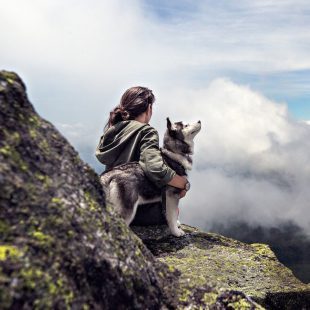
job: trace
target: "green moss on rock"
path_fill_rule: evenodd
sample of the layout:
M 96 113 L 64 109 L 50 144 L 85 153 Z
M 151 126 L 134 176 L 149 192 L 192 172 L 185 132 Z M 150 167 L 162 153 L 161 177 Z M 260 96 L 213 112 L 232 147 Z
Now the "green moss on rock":
M 0 128 L 0 232 L 1 255 L 0 265 L 0 309 L 16 308 L 21 309 L 82 309 L 121 309 L 130 304 L 135 309 L 175 307 L 178 299 L 172 294 L 171 283 L 178 285 L 177 276 L 164 264 L 157 261 L 143 244 L 118 216 L 111 207 L 106 208 L 104 193 L 97 174 L 79 158 L 78 154 L 50 123 L 44 120 L 37 114 L 27 98 L 25 85 L 15 73 L 0 72 L 0 118 L 6 120 Z
M 43 245 L 50 246 L 53 242 L 54 240 L 52 236 L 42 233 L 44 232 L 38 231 L 33 231 L 30 235 L 39 242 Z
M 12 245 L 0 245 L 0 261 L 3 261 L 9 258 L 17 258 L 21 256 L 22 254 L 22 252 L 16 247 Z
M 206 297 L 211 296 L 215 298 L 216 292 L 223 288 L 234 291 L 241 291 L 251 298 L 259 303 L 263 306 L 270 304 L 270 296 L 278 296 L 282 293 L 288 293 L 303 297 L 296 300 L 294 307 L 298 308 L 303 306 L 309 302 L 310 292 L 309 286 L 304 284 L 294 277 L 290 269 L 281 264 L 267 244 L 247 244 L 212 233 L 206 233 L 194 227 L 186 225 L 182 225 L 182 229 L 187 233 L 184 237 L 178 239 L 168 234 L 166 226 L 152 226 L 147 230 L 142 227 L 131 227 L 159 260 L 175 268 L 181 272 L 180 280 L 181 286 L 194 290 L 209 284 L 215 291 L 210 293 Z M 189 296 L 186 290 L 181 293 L 182 300 Z M 239 302 L 233 305 L 237 309 L 242 306 L 245 301 Z M 288 302 L 283 294 L 282 304 Z

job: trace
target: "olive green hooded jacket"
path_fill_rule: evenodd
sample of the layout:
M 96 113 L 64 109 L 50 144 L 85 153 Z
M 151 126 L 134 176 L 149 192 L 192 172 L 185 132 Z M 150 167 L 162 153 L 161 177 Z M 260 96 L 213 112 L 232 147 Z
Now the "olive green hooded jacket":
M 159 139 L 157 131 L 148 124 L 146 124 L 133 120 L 128 121 L 122 121 L 107 129 L 101 137 L 96 150 L 96 156 L 98 160 L 106 166 L 106 171 L 118 165 L 135 161 L 139 162 L 146 176 L 159 187 L 165 186 L 173 178 L 176 173 L 169 167 L 163 161 L 159 147 Z

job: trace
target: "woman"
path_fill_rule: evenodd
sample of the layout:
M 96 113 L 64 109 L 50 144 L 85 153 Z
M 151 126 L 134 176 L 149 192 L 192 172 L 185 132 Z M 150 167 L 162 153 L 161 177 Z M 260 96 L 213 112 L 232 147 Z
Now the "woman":
M 159 143 L 158 132 L 148 124 L 152 115 L 152 108 L 155 98 L 151 90 L 145 87 L 138 86 L 130 88 L 124 93 L 118 106 L 111 112 L 98 146 L 96 150 L 96 156 L 99 161 L 106 165 L 106 170 L 109 170 L 118 165 L 134 161 L 138 161 L 147 177 L 157 186 L 161 188 L 168 184 L 175 187 L 182 189 L 180 197 L 184 197 L 186 193 L 185 187 L 187 180 L 185 177 L 177 175 L 176 172 L 166 165 L 163 161 L 159 147 Z

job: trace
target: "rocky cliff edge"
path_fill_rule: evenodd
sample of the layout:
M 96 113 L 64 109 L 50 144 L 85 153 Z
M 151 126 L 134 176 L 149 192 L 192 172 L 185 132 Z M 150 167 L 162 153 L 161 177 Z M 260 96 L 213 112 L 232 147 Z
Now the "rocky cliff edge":
M 306 309 L 309 305 L 309 287 L 297 280 L 287 268 L 280 264 L 266 245 L 249 245 L 214 234 L 205 233 L 187 225 L 182 225 L 188 235 L 181 239 L 166 235 L 165 227 L 161 226 L 128 228 L 111 207 L 105 204 L 104 195 L 97 175 L 87 164 L 83 163 L 75 150 L 52 124 L 40 117 L 28 100 L 24 83 L 16 74 L 1 70 L 0 75 L 0 292 L 0 309 L 45 309 L 49 308 L 98 309 L 257 309 L 264 307 L 276 309 Z

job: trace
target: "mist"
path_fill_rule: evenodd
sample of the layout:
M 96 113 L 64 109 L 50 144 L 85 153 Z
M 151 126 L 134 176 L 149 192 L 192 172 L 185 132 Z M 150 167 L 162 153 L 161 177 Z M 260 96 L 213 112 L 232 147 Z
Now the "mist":
M 255 224 L 275 225 L 284 221 L 293 220 L 310 234 L 309 211 L 310 194 L 308 188 L 310 180 L 310 126 L 303 122 L 298 122 L 291 117 L 285 104 L 274 102 L 245 86 L 239 85 L 224 79 L 218 79 L 210 84 L 208 88 L 191 92 L 177 91 L 178 111 L 174 113 L 177 120 L 186 120 L 187 110 L 190 106 L 191 119 L 195 113 L 202 122 L 202 129 L 195 142 L 194 168 L 190 175 L 192 186 L 187 198 L 181 205 L 183 219 L 199 226 L 219 220 L 226 221 L 238 219 Z M 169 93 L 174 97 L 177 95 Z

